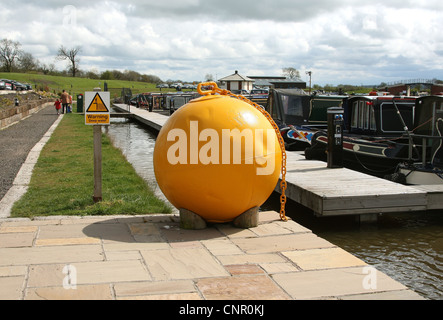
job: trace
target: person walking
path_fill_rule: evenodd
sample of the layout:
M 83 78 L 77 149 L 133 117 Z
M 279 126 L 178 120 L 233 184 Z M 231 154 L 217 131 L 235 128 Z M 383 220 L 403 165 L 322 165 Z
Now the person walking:
M 67 114 L 68 113 L 69 99 L 69 95 L 64 89 L 61 95 L 62 109 L 62 114 L 64 114 L 66 109 Z
M 72 104 L 73 102 L 72 95 L 69 95 L 69 113 L 72 113 Z
M 54 104 L 54 105 L 56 109 L 58 115 L 60 112 L 61 107 L 61 103 L 59 99 L 57 99 Z

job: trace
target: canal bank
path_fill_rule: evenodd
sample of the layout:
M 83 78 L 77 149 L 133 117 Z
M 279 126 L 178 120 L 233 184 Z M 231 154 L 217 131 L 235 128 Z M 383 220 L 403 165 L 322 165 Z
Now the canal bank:
M 269 211 L 260 213 L 260 223 L 258 227 L 247 229 L 239 229 L 227 224 L 213 225 L 203 230 L 184 230 L 179 228 L 179 217 L 174 215 L 121 216 L 103 217 L 53 217 L 30 219 L 0 219 L 0 299 L 50 300 L 69 299 L 96 300 L 133 300 L 137 299 L 156 300 L 307 300 L 318 299 L 341 300 L 422 300 L 421 296 L 337 246 L 315 235 L 308 229 L 292 221 L 282 223 L 277 212 Z
M 261 212 L 259 227 L 246 230 L 234 228 L 228 224 L 216 225 L 201 231 L 180 230 L 176 216 L 153 215 L 138 217 L 56 217 L 29 219 L 1 219 L 0 280 L 6 299 L 14 299 L 17 292 L 19 299 L 50 298 L 115 299 L 157 298 L 186 299 L 197 298 L 205 300 L 216 299 L 311 299 L 421 299 L 421 297 L 403 285 L 331 243 L 317 236 L 308 229 L 292 221 L 285 223 L 281 222 L 276 212 Z M 128 284 L 136 288 L 132 293 L 121 293 L 121 284 Z M 176 285 L 185 279 L 187 289 L 178 289 L 185 296 L 177 296 Z M 233 296 L 232 290 L 242 297 Z M 167 288 L 174 287 L 171 293 L 163 285 Z
M 370 264 L 400 282 L 429 299 L 441 299 L 443 295 L 443 289 L 441 285 L 443 278 L 443 244 L 441 240 L 443 236 L 443 216 L 440 211 L 418 212 L 401 212 L 397 214 L 393 213 L 381 215 L 377 224 L 359 225 L 352 216 L 316 218 L 312 211 L 290 200 L 287 205 L 287 214 L 297 222 L 310 229 L 317 235 L 335 244 Z M 136 169 L 146 173 L 151 172 L 153 178 L 153 169 L 148 167 L 150 154 L 152 154 L 156 136 L 145 125 L 141 125 L 136 122 L 120 122 L 112 124 L 109 132 L 130 161 Z M 279 194 L 275 193 L 263 206 L 264 210 L 278 210 L 280 205 L 279 200 Z M 149 144 L 143 142 L 144 151 L 132 147 L 147 140 L 151 140 Z M 128 137 L 131 137 L 131 143 L 126 143 Z

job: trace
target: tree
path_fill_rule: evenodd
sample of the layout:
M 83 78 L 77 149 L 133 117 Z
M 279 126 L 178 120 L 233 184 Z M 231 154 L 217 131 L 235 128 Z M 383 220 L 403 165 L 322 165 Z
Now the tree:
M 21 44 L 17 42 L 7 39 L 2 39 L 0 42 L 0 60 L 3 64 L 6 72 L 12 72 L 12 69 L 14 65 L 15 60 L 19 57 L 22 51 L 20 50 Z
M 41 63 L 39 70 L 44 74 L 46 75 L 55 73 L 56 69 L 54 64 L 48 64 L 50 65 L 42 64 Z
M 288 68 L 283 68 L 283 75 L 290 79 L 300 79 L 300 73 L 297 69 L 290 67 L 286 67 Z
M 39 65 L 39 61 L 35 59 L 31 53 L 23 52 L 22 52 L 19 58 L 19 66 L 21 70 L 25 72 L 32 71 L 37 69 Z
M 108 70 L 107 70 L 101 74 L 100 79 L 105 80 L 114 80 L 114 77 L 112 72 Z
M 80 61 L 77 57 L 77 56 L 81 50 L 81 47 L 77 47 L 70 49 L 64 48 L 63 44 L 59 49 L 56 59 L 59 60 L 69 60 L 70 64 L 70 68 L 69 69 L 72 74 L 73 78 L 74 77 L 76 76 L 76 72 L 79 71 L 78 66 L 78 65 Z

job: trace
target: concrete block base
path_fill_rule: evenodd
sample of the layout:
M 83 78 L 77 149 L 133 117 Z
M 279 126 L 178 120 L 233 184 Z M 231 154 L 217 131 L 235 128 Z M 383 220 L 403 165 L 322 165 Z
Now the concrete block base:
M 259 218 L 258 214 L 259 210 L 259 207 L 255 207 L 248 210 L 242 214 L 233 221 L 233 225 L 238 228 L 242 228 L 246 229 L 250 228 L 257 227 L 259 223 Z
M 184 229 L 195 230 L 201 230 L 207 228 L 207 223 L 202 217 L 195 213 L 186 209 L 182 208 L 179 209 L 180 217 L 180 227 Z M 259 223 L 259 219 L 258 215 L 259 209 L 257 206 L 248 210 L 239 216 L 232 222 L 235 227 L 240 228 L 248 229 L 249 228 L 257 227 Z
M 206 228 L 206 223 L 204 219 L 195 213 L 189 210 L 181 208 L 180 210 L 179 208 L 180 218 L 180 227 L 184 229 L 195 230 L 201 230 Z

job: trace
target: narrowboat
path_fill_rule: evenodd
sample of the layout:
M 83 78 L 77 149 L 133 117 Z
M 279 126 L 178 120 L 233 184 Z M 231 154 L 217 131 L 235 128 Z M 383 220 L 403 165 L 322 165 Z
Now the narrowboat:
M 302 150 L 311 145 L 311 139 L 318 130 L 327 128 L 327 109 L 331 107 L 343 107 L 347 100 L 347 96 L 308 95 L 303 89 L 271 89 L 268 98 L 265 109 L 271 116 L 278 126 L 285 141 L 285 146 L 287 150 Z
M 184 92 L 180 92 L 178 93 L 171 93 L 167 95 L 166 96 L 165 106 L 169 111 L 169 115 L 171 115 L 181 107 L 186 104 L 190 101 L 201 96 L 198 93 L 194 92 L 190 92 L 182 93 Z
M 421 152 L 419 145 L 415 144 L 411 133 L 415 128 L 416 97 L 375 96 L 355 96 L 349 98 L 344 108 L 345 120 L 343 131 L 343 162 L 344 166 L 367 173 L 379 176 L 383 176 L 394 173 L 399 163 L 406 161 L 416 161 Z M 307 159 L 314 159 L 325 160 L 328 140 L 327 129 L 316 132 L 312 140 L 312 146 L 304 151 Z

